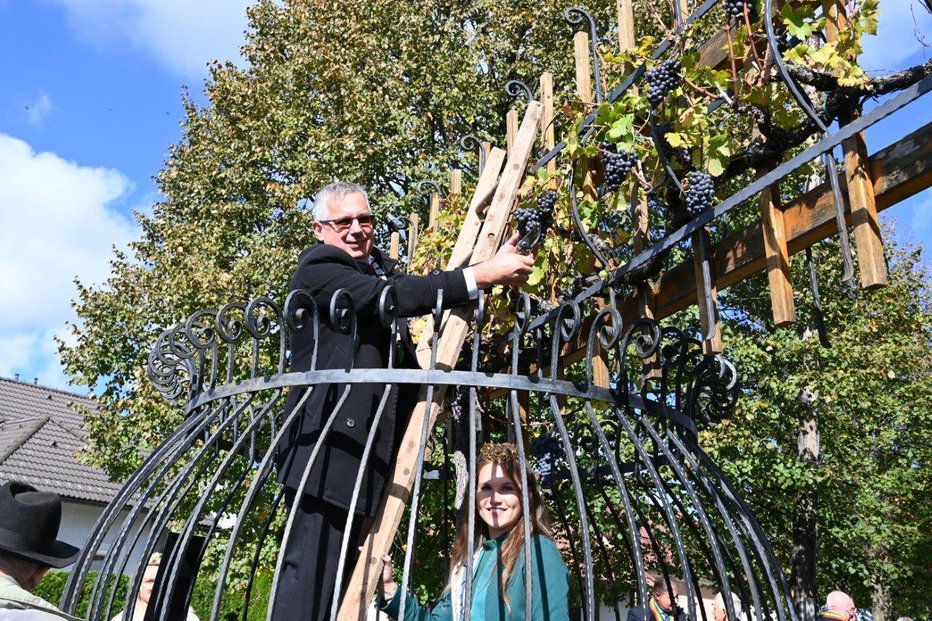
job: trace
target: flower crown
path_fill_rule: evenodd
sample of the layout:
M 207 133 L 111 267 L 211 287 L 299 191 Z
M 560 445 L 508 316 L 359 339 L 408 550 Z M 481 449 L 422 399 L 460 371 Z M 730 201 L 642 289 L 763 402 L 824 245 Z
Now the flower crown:
M 485 443 L 480 447 L 479 456 L 481 460 L 501 464 L 516 461 L 518 460 L 518 454 L 516 445 L 512 443 Z

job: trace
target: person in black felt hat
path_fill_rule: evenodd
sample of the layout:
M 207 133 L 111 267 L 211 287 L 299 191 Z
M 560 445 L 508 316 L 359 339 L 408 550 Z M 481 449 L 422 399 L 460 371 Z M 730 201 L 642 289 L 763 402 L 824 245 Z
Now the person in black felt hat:
M 61 518 L 61 502 L 57 493 L 41 492 L 27 484 L 13 481 L 0 486 L 0 621 L 53 621 L 57 619 L 77 619 L 58 610 L 53 604 L 31 594 L 47 571 L 52 567 L 59 568 L 72 564 L 80 552 L 78 548 L 57 539 Z

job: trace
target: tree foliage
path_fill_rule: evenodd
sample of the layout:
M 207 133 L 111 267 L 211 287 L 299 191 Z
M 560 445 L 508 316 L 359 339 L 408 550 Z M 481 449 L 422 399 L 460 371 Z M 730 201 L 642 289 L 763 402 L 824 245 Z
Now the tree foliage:
M 283 300 L 298 252 L 312 242 L 310 215 L 296 204 L 332 179 L 356 180 L 369 188 L 374 210 L 382 216 L 423 210 L 423 201 L 411 190 L 423 178 L 441 182 L 452 164 L 475 170 L 473 159 L 460 154 L 459 139 L 469 133 L 503 144 L 504 114 L 511 104 L 502 87 L 512 77 L 532 83 L 543 70 L 554 72 L 560 111 L 556 124 L 568 146 L 553 176 L 544 169 L 524 183 L 521 202 L 531 206 L 544 189 L 560 188 L 553 231 L 543 242 L 529 289 L 543 303 L 579 291 L 594 270 L 589 251 L 572 231 L 569 193 L 583 186 L 608 144 L 636 153 L 639 163 L 622 188 L 597 201 L 579 192 L 579 211 L 586 226 L 612 254 L 608 268 L 623 264 L 633 256 L 630 204 L 644 199 L 652 209 L 652 240 L 685 222 L 683 203 L 651 136 L 652 124 L 665 124 L 663 150 L 675 175 L 701 169 L 715 178 L 719 199 L 745 184 L 760 166 L 806 144 L 815 131 L 769 68 L 760 22 L 731 23 L 726 65 L 715 69 L 700 64 L 699 45 L 727 23 L 719 8 L 680 34 L 669 29 L 669 8 L 648 0 L 636 1 L 638 47 L 623 54 L 604 36 L 601 48 L 606 86 L 613 87 L 632 66 L 657 64 L 650 54 L 661 38 L 670 37 L 686 78 L 653 112 L 642 89 L 596 107 L 573 96 L 571 31 L 561 14 L 571 3 L 493 2 L 340 2 L 259 0 L 249 11 L 250 26 L 242 53 L 245 69 L 224 61 L 211 65 L 206 107 L 185 98 L 183 133 L 156 179 L 163 196 L 150 216 L 137 216 L 142 234 L 126 254 L 115 253 L 111 278 L 99 289 L 78 285 L 76 344 L 60 346 L 67 372 L 97 393 L 101 410 L 87 414 L 91 445 L 87 458 L 121 480 L 180 422 L 181 413 L 159 396 L 145 376 L 146 354 L 160 332 L 198 310 L 265 295 Z M 930 580 L 922 557 L 929 554 L 928 469 L 930 326 L 928 279 L 911 250 L 891 254 L 891 285 L 876 292 L 853 291 L 838 281 L 837 253 L 828 246 L 819 250 L 832 349 L 823 349 L 791 328 L 770 328 L 766 278 L 753 278 L 731 288 L 722 298 L 729 310 L 725 342 L 747 384 L 737 416 L 702 439 L 757 508 L 779 545 L 789 541 L 794 491 L 812 488 L 820 497 L 822 585 L 847 587 L 862 600 L 875 583 L 891 584 L 898 593 L 920 590 Z M 903 86 L 905 77 L 880 84 L 865 77 L 854 63 L 862 36 L 875 28 L 877 2 L 863 2 L 849 32 L 834 47 L 801 40 L 785 54 L 800 79 L 823 90 L 826 115 L 853 111 L 864 95 Z M 818 392 L 814 410 L 821 424 L 825 461 L 815 466 L 796 460 L 795 443 L 802 389 Z M 463 204 L 453 202 L 438 227 L 422 237 L 414 267 L 433 266 L 448 254 Z M 781 28 L 800 39 L 823 27 L 809 3 L 780 12 Z M 589 6 L 599 24 L 614 24 L 615 3 L 601 0 Z M 424 510 L 431 526 L 445 524 L 443 500 Z M 751 203 L 733 214 L 732 225 L 758 217 Z M 807 291 L 799 259 L 793 261 L 797 292 Z M 802 187 L 799 178 L 783 182 L 790 196 Z M 578 133 L 591 128 L 595 136 L 583 143 Z M 738 76 L 736 66 L 764 67 Z M 708 107 L 729 92 L 727 106 Z M 593 111 L 595 123 L 583 128 L 583 119 Z M 812 324 L 804 309 L 799 325 Z M 918 611 L 929 599 L 913 598 Z

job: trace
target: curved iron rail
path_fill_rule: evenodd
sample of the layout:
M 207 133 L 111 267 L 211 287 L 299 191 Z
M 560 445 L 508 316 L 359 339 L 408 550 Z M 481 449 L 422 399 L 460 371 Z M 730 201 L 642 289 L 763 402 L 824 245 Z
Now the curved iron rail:
M 537 326 L 528 295 L 518 295 L 513 312 L 509 368 L 495 374 L 482 370 L 481 328 L 474 332 L 469 370 L 436 369 L 438 334 L 434 334 L 431 365 L 425 370 L 398 368 L 393 356 L 387 369 L 317 369 L 316 356 L 310 372 L 285 372 L 290 333 L 318 329 L 322 320 L 353 336 L 362 320 L 349 297 L 340 291 L 320 310 L 306 291 L 295 291 L 281 307 L 266 298 L 193 315 L 187 322 L 166 331 L 155 345 L 149 364 L 161 392 L 172 400 L 183 387 L 185 422 L 149 457 L 101 519 L 71 578 L 62 604 L 73 611 L 95 555 L 109 536 L 117 536 L 94 587 L 90 612 L 95 617 L 111 615 L 116 602 L 105 586 L 107 577 L 131 570 L 130 558 L 135 551 L 146 559 L 172 523 L 178 530 L 177 543 L 163 560 L 168 599 L 177 594 L 182 562 L 202 536 L 218 551 L 210 619 L 220 619 L 229 605 L 233 580 L 243 580 L 247 597 L 237 615 L 245 619 L 259 574 L 273 570 L 268 559 L 281 532 L 287 541 L 294 512 L 281 507 L 282 492 L 272 476 L 273 448 L 296 422 L 304 400 L 323 385 L 343 384 L 342 393 L 321 434 L 325 439 L 346 396 L 359 384 L 379 384 L 385 387 L 363 450 L 363 465 L 369 461 L 374 434 L 391 385 L 424 384 L 429 393 L 453 385 L 466 387 L 469 397 L 465 463 L 468 472 L 476 472 L 479 426 L 478 389 L 504 389 L 505 423 L 521 454 L 522 504 L 528 507 L 527 483 L 534 474 L 527 448 L 544 424 L 559 447 L 558 464 L 544 479 L 570 545 L 569 561 L 586 619 L 596 619 L 599 588 L 612 595 L 617 619 L 627 592 L 640 604 L 649 598 L 649 577 L 683 584 L 690 619 L 704 618 L 698 587 L 701 577 L 753 604 L 758 620 L 770 609 L 782 620 L 794 618 L 782 573 L 755 519 L 696 445 L 697 431 L 722 419 L 734 406 L 739 389 L 735 368 L 719 356 L 703 356 L 699 341 L 645 319 L 625 326 L 613 301 L 586 320 L 587 310 L 573 300 L 561 305 L 552 320 Z M 401 581 L 403 590 L 414 585 L 413 556 L 424 530 L 419 523 L 423 496 L 434 493 L 419 471 L 415 477 Z M 579 375 L 566 377 L 559 351 L 585 327 L 586 361 Z M 629 371 L 656 354 L 663 359 L 661 379 L 649 388 Z M 399 326 L 393 289 L 385 288 L 376 319 L 394 331 Z M 596 350 L 605 352 L 613 380 L 609 387 L 594 386 Z M 465 527 L 475 534 L 475 477 L 469 477 Z M 281 396 L 283 389 L 304 390 L 296 409 L 283 411 Z M 125 598 L 126 611 L 132 608 L 141 579 L 138 571 Z M 604 513 L 592 510 L 593 491 L 612 505 Z M 417 451 L 423 461 L 430 434 L 424 422 Z M 482 296 L 473 323 L 479 329 L 487 320 Z M 240 578 L 234 576 L 233 559 L 245 555 L 248 560 Z M 538 585 L 524 573 L 525 597 L 532 600 Z M 538 405 L 522 419 L 520 401 L 525 395 Z M 523 352 L 532 353 L 538 364 L 529 374 Z M 472 558 L 467 558 L 466 592 L 472 588 Z M 305 480 L 319 456 L 317 445 L 303 474 Z M 435 309 L 435 325 L 440 325 L 442 291 Z M 354 483 L 353 504 L 360 498 L 360 477 Z M 273 579 L 271 601 L 278 585 Z

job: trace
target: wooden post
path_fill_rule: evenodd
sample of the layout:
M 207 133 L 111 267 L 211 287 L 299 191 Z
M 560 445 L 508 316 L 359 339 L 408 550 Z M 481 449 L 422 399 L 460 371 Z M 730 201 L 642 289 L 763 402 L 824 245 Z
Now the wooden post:
M 430 204 L 429 211 L 428 226 L 432 231 L 437 225 L 437 221 L 439 216 L 440 198 L 439 194 L 431 192 L 429 206 Z
M 761 228 L 766 258 L 773 319 L 776 326 L 784 326 L 795 322 L 796 318 L 794 297 L 790 277 L 790 263 L 786 240 L 784 215 L 780 207 L 779 190 L 776 185 L 767 188 L 760 194 Z M 766 170 L 760 173 L 766 174 Z
M 778 185 L 774 184 L 761 192 L 759 199 L 761 215 L 761 229 L 766 262 L 773 319 L 775 326 L 784 326 L 796 322 L 794 295 L 790 278 L 790 261 L 787 245 L 784 216 L 782 208 Z M 758 178 L 771 171 L 774 166 L 770 165 L 756 170 Z M 756 125 L 752 131 L 752 137 L 757 139 L 761 135 Z
M 506 115 L 506 151 L 510 154 L 513 147 L 518 129 L 518 112 L 515 110 L 510 110 Z
M 409 266 L 413 259 L 417 243 L 419 224 L 419 214 L 415 212 L 412 212 L 409 217 L 410 223 L 408 233 L 408 240 L 407 257 Z
M 392 231 L 390 238 L 390 248 L 389 255 L 393 260 L 398 260 L 399 256 L 400 234 L 396 231 Z
M 553 124 L 554 114 L 553 74 L 549 72 L 545 72 L 541 75 L 540 82 L 540 102 L 542 106 L 541 125 L 541 138 L 542 146 L 545 151 L 549 151 L 555 147 L 555 129 Z M 556 171 L 556 157 L 547 164 L 548 175 L 553 176 Z M 550 189 L 556 189 L 555 181 L 551 180 Z
M 388 551 L 404 513 L 417 469 L 424 467 L 417 462 L 422 426 L 426 415 L 428 428 L 432 427 L 441 408 L 444 392 L 444 386 L 435 386 L 432 402 L 427 401 L 427 387 L 423 389 L 400 447 L 391 478 L 371 529 L 362 547 L 362 551 L 351 578 L 337 618 L 362 621 L 366 617 L 382 568 L 382 554 Z M 511 207 L 516 198 L 539 127 L 541 107 L 537 102 L 530 102 L 515 143 L 486 216 L 485 222 L 469 261 L 473 263 L 489 259 L 497 251 L 507 226 Z M 461 307 L 453 310 L 438 342 L 437 369 L 453 368 L 468 333 L 471 308 Z
M 451 196 L 458 196 L 462 194 L 462 171 L 459 169 L 451 169 L 450 187 L 449 191 Z
M 867 164 L 868 160 L 866 143 L 863 132 L 842 142 L 844 157 L 844 166 L 858 258 L 861 287 L 869 289 L 880 288 L 888 283 L 887 265 L 883 255 L 883 248 L 872 182 Z M 843 0 L 823 0 L 823 8 L 826 19 L 826 37 L 829 42 L 837 41 L 840 32 L 848 27 L 848 21 Z M 856 118 L 856 114 L 839 120 L 847 124 Z
M 616 0 L 618 40 L 620 51 L 624 53 L 636 48 L 634 29 L 633 0 Z
M 574 52 L 575 66 L 576 88 L 577 97 L 584 103 L 589 104 L 593 103 L 592 86 L 589 39 L 588 33 L 584 31 L 578 31 L 574 37 Z

